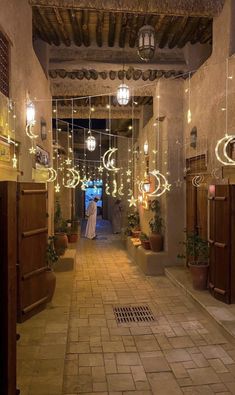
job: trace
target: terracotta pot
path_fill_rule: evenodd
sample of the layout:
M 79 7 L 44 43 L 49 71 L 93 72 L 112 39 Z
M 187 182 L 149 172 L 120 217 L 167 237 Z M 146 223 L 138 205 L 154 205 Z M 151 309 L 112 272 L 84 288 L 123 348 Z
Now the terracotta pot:
M 68 239 L 69 243 L 76 243 L 78 239 L 78 234 L 76 233 L 70 233 L 72 234 L 68 234 Z
M 52 299 L 55 291 L 56 283 L 56 276 L 53 270 L 52 269 L 48 269 L 46 272 L 46 277 L 47 289 L 47 293 L 48 297 L 47 302 L 51 302 Z
M 141 231 L 139 230 L 132 230 L 132 236 L 135 238 L 139 238 L 139 237 L 141 233 Z
M 68 247 L 68 238 L 66 233 L 55 233 L 55 238 L 54 242 L 55 252 L 56 250 L 57 255 L 61 256 L 64 255 L 65 251 Z
M 149 240 L 141 240 L 142 247 L 147 250 L 150 250 L 151 249 L 150 242 Z
M 151 245 L 151 250 L 155 252 L 159 252 L 163 250 L 163 236 L 157 233 L 151 233 L 150 237 L 149 235 L 150 247 Z
M 193 286 L 194 289 L 199 290 L 203 290 L 207 289 L 207 285 L 208 273 L 209 264 L 197 264 L 189 263 L 189 266 L 192 278 Z

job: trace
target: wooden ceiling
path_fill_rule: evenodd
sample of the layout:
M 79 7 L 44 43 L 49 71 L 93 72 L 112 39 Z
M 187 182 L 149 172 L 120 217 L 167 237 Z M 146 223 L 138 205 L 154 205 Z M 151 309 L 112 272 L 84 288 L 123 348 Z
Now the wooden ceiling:
M 116 96 L 111 96 L 109 100 L 109 96 L 103 95 L 102 96 L 92 97 L 91 100 L 91 107 L 95 107 L 96 108 L 100 106 L 104 108 L 110 104 L 114 107 L 123 107 L 118 104 Z M 142 105 L 149 105 L 153 104 L 153 97 L 151 96 L 134 96 L 133 100 L 135 107 L 135 108 Z M 89 100 L 89 98 L 85 98 L 81 97 L 74 100 L 73 101 L 73 105 L 75 109 L 81 107 L 87 107 L 90 105 Z M 71 99 L 73 98 L 66 96 L 68 97 L 55 97 L 53 98 L 58 100 L 58 106 L 65 107 L 71 107 Z M 132 100 L 131 100 L 128 106 L 124 107 L 132 106 Z
M 111 47 L 118 46 L 122 48 L 127 47 L 132 48 L 136 46 L 137 35 L 140 28 L 147 23 L 155 27 L 157 44 L 159 48 L 169 47 L 171 49 L 175 47 L 182 48 L 189 42 L 192 44 L 198 43 L 211 43 L 212 39 L 212 17 L 198 16 L 183 16 L 141 13 L 113 12 L 95 10 L 63 8 L 57 7 L 33 6 L 33 21 L 34 37 L 39 38 L 45 41 L 49 44 L 70 46 L 74 44 L 79 47 L 83 46 L 87 47 L 94 46 L 100 47 L 105 46 Z

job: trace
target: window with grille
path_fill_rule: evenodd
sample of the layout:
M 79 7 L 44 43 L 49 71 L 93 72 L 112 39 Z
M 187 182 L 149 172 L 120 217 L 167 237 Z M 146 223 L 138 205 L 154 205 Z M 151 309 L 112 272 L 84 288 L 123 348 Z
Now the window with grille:
M 1 31 L 0 32 L 0 92 L 4 94 L 5 96 L 9 97 L 9 43 L 5 36 L 3 35 Z

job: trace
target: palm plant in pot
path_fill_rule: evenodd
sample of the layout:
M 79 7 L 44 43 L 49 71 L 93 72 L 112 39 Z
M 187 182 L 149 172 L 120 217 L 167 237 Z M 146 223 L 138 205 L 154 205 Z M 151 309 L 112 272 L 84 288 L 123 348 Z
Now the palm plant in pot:
M 68 227 L 67 231 L 68 241 L 71 243 L 76 243 L 78 239 L 78 233 L 79 221 L 77 219 L 67 220 L 67 227 Z
M 55 250 L 58 256 L 64 255 L 66 248 L 68 248 L 67 226 L 67 222 L 63 219 L 62 214 L 60 203 L 57 199 L 56 204 L 54 216 L 54 221 L 55 235 L 54 244 Z
M 154 213 L 153 218 L 149 221 L 149 225 L 152 233 L 150 234 L 149 238 L 150 244 L 152 251 L 157 252 L 159 252 L 163 250 L 163 237 L 162 233 L 164 224 L 163 222 L 163 218 L 161 216 L 160 204 L 158 200 L 156 199 L 151 201 L 150 208 L 153 213 Z
M 128 214 L 128 225 L 126 230 L 126 234 L 129 236 L 131 235 L 134 237 L 139 237 L 140 232 L 141 234 L 140 227 L 140 220 L 138 211 L 135 211 Z
M 207 288 L 208 271 L 209 265 L 208 261 L 209 255 L 209 250 L 208 241 L 203 239 L 196 232 L 186 233 L 186 240 L 180 244 L 183 244 L 185 248 L 185 254 L 178 255 L 179 258 L 186 258 L 187 256 L 188 261 L 188 265 L 191 273 L 193 285 L 194 289 L 203 290 Z
M 56 283 L 56 278 L 55 274 L 53 270 L 54 265 L 56 264 L 59 258 L 55 250 L 55 248 L 54 244 L 55 238 L 54 236 L 50 236 L 48 239 L 47 248 L 47 268 L 46 273 L 47 293 L 48 297 L 47 302 L 51 302 L 52 299 L 55 291 Z
M 140 236 L 141 244 L 144 249 L 149 250 L 151 249 L 149 238 L 145 233 L 141 232 Z

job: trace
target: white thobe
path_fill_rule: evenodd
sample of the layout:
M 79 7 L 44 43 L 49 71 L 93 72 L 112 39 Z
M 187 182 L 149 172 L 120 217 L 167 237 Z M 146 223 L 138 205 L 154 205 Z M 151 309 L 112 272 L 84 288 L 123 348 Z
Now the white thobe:
M 88 217 L 87 225 L 86 228 L 85 237 L 92 239 L 96 236 L 96 224 L 97 210 L 97 206 L 95 202 L 93 201 L 91 201 L 88 206 L 86 214 Z

